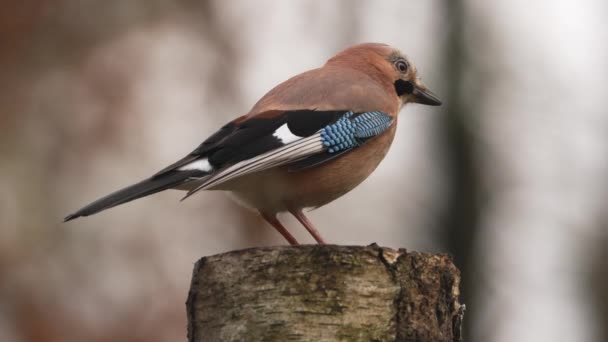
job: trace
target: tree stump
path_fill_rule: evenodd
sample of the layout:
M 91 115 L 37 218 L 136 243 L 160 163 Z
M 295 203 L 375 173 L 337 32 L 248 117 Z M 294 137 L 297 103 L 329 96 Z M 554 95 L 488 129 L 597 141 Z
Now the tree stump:
M 461 325 L 465 306 L 458 303 L 460 274 L 449 256 L 412 252 L 382 248 L 374 244 L 366 247 L 356 246 L 312 245 L 289 247 L 254 248 L 201 258 L 195 265 L 187 303 L 188 341 L 461 341 Z

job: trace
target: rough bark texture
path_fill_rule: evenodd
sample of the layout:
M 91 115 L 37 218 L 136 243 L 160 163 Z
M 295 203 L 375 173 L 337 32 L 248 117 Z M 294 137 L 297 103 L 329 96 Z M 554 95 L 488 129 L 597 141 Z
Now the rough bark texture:
M 257 248 L 238 251 L 202 258 L 195 265 L 187 305 L 189 341 L 461 341 L 461 325 L 465 307 L 458 302 L 460 274 L 449 256 L 410 252 L 373 246 L 312 246 Z

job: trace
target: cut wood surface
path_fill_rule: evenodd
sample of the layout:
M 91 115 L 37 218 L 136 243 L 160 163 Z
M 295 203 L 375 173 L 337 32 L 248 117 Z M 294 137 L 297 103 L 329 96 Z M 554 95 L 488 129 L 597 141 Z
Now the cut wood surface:
M 195 265 L 187 303 L 188 341 L 461 341 L 461 328 L 464 306 L 458 303 L 460 274 L 449 256 L 380 248 L 375 244 L 367 247 L 355 246 L 311 245 L 292 247 L 274 247 L 246 249 L 202 258 Z

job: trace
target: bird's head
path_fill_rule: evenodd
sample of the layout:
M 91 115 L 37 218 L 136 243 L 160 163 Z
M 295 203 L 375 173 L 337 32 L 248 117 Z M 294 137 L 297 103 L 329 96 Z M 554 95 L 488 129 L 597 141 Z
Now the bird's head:
M 434 106 L 441 105 L 441 101 L 423 84 L 417 74 L 417 70 L 413 63 L 403 54 L 397 49 L 385 44 L 373 43 L 365 43 L 350 47 L 330 59 L 328 63 L 347 65 L 367 74 L 393 90 L 399 98 L 402 105 L 406 103 L 417 103 Z

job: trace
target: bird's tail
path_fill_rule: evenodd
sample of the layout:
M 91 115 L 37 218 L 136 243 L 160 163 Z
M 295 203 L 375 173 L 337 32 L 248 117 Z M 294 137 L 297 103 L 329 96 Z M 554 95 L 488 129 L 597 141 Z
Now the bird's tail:
M 82 216 L 89 216 L 121 204 L 162 191 L 175 187 L 193 178 L 197 178 L 201 176 L 200 171 L 195 170 L 189 171 L 172 171 L 159 176 L 155 176 L 117 191 L 99 199 L 80 209 L 74 213 L 69 215 L 64 218 L 64 222 L 66 222 Z

